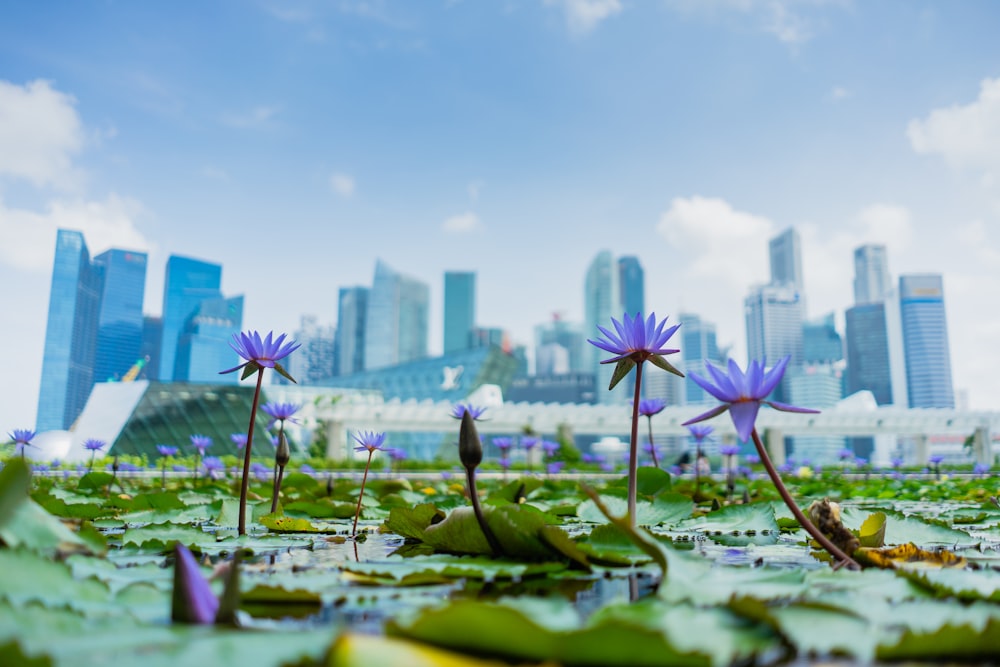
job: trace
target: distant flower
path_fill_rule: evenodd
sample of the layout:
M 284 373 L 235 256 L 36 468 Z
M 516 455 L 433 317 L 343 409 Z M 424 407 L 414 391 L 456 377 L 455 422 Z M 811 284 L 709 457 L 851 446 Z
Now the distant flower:
M 501 468 L 505 471 L 509 470 L 511 464 L 511 460 L 506 456 L 501 456 L 499 460 L 499 464 Z
M 939 454 L 929 456 L 928 462 L 932 465 L 938 465 L 943 462 L 945 457 Z
M 234 334 L 230 346 L 246 362 L 235 367 L 219 372 L 225 374 L 246 368 L 242 377 L 247 377 L 255 371 L 265 368 L 273 368 L 281 374 L 294 382 L 292 378 L 287 374 L 278 362 L 300 347 L 300 344 L 292 341 L 285 343 L 286 334 L 279 335 L 277 339 L 273 339 L 273 332 L 269 332 L 263 340 L 256 330 Z
M 903 465 L 904 461 L 901 457 L 895 457 L 890 460 L 890 465 L 894 468 L 899 468 Z
M 175 472 L 188 472 L 188 468 L 184 465 L 180 464 L 174 464 L 171 469 Z
M 666 403 L 663 399 L 657 398 L 650 399 L 644 399 L 639 402 L 639 415 L 650 417 L 660 413 L 665 409 Z
M 15 446 L 15 454 L 24 454 L 24 449 L 29 446 L 34 446 L 31 441 L 35 438 L 36 434 L 35 430 L 23 429 L 15 429 L 8 434 Z
M 558 442 L 547 440 L 542 440 L 541 446 L 546 456 L 550 457 L 556 454 L 560 448 L 560 444 Z
M 982 462 L 976 462 L 973 467 L 973 474 L 978 475 L 984 475 L 990 472 L 990 465 Z
M 859 467 L 863 467 L 867 465 L 868 463 L 868 459 L 860 457 L 857 457 L 855 460 L 856 465 Z
M 691 435 L 695 440 L 697 444 L 703 443 L 714 430 L 714 427 L 708 425 L 696 424 L 688 425 L 688 429 Z
M 520 442 L 523 449 L 529 451 L 533 449 L 538 443 L 540 439 L 533 437 L 523 437 Z
M 360 445 L 355 447 L 355 451 L 366 451 L 373 452 L 377 450 L 382 450 L 386 437 L 385 433 L 378 433 L 371 431 L 361 431 L 352 436 Z
M 216 473 L 224 470 L 225 466 L 221 460 L 217 457 L 205 457 L 201 463 L 210 476 L 214 477 Z
M 503 453 L 505 453 L 511 448 L 512 444 L 511 438 L 507 437 L 494 437 L 492 440 L 492 444 Z
M 251 463 L 250 472 L 260 481 L 266 480 L 271 473 L 271 469 L 259 462 L 255 462 Z
M 739 447 L 734 445 L 727 445 L 720 447 L 719 451 L 721 455 L 726 456 L 734 456 L 739 454 Z
M 106 443 L 103 441 L 95 439 L 87 439 L 83 444 L 83 446 L 86 450 L 94 452 L 99 451 L 103 449 Z
M 180 542 L 176 542 L 171 619 L 176 622 L 199 624 L 214 624 L 219 607 L 219 602 L 190 550 Z
M 566 463 L 562 461 L 555 461 L 547 464 L 546 467 L 546 473 L 550 475 L 559 474 Z
M 478 420 L 487 409 L 487 407 L 475 406 L 471 404 L 465 404 L 459 403 L 453 406 L 451 414 L 453 418 L 461 420 L 465 412 L 469 412 L 473 419 Z
M 300 467 L 300 472 L 304 473 L 308 475 L 313 476 L 316 474 L 316 470 L 312 466 L 308 464 L 302 464 Z
M 212 438 L 208 436 L 195 434 L 190 437 L 191 444 L 198 450 L 200 456 L 204 456 L 207 449 L 209 447 L 213 444 Z
M 753 453 L 748 453 L 744 458 L 747 463 L 751 465 L 755 465 L 760 463 L 761 459 L 757 454 Z
M 854 458 L 854 451 L 849 448 L 842 448 L 838 454 L 838 458 L 843 461 L 850 460 Z
M 157 444 L 156 448 L 159 454 L 164 457 L 171 457 L 176 456 L 178 452 L 178 448 L 176 447 L 163 444 Z
M 47 473 L 50 469 L 50 465 L 43 463 L 32 464 L 32 470 L 37 473 Z
M 407 454 L 406 450 L 399 448 L 390 448 L 388 451 L 390 458 L 394 461 L 402 461 L 407 459 Z
M 684 423 L 688 425 L 717 416 L 728 410 L 731 416 L 739 438 L 743 441 L 749 440 L 755 426 L 755 420 L 761 404 L 766 404 L 778 410 L 805 413 L 815 413 L 819 411 L 767 400 L 766 397 L 779 385 L 790 358 L 786 356 L 769 370 L 765 370 L 765 363 L 756 359 L 749 362 L 746 372 L 742 371 L 734 361 L 730 360 L 727 374 L 706 361 L 706 367 L 714 382 L 700 376 L 693 372 L 689 374 L 692 380 L 715 398 L 724 403 Z
M 268 427 L 269 429 L 276 421 L 289 421 L 296 424 L 298 420 L 292 419 L 293 415 L 297 413 L 301 406 L 292 403 L 272 402 L 268 402 L 261 407 L 262 411 L 271 417 Z
M 244 433 L 233 433 L 230 435 L 230 439 L 237 448 L 241 450 L 246 446 L 247 440 L 247 435 Z

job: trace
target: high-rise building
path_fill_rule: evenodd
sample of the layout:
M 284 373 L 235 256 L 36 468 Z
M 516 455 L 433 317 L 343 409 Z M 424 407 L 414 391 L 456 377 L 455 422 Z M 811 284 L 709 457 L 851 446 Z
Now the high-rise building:
M 230 344 L 235 334 L 239 333 L 242 327 L 243 309 L 243 296 L 226 298 L 220 297 L 201 300 L 192 315 L 185 321 L 176 347 L 174 380 L 182 382 L 228 384 L 238 384 L 239 373 L 221 375 L 220 371 L 237 366 L 241 360 Z
M 145 365 L 138 379 L 159 378 L 159 361 L 161 357 L 160 348 L 162 341 L 162 317 L 146 315 L 143 319 L 143 340 L 140 355 L 145 360 Z
M 900 313 L 904 348 L 909 406 L 916 408 L 955 408 L 942 277 L 938 274 L 914 274 L 899 276 Z
M 644 288 L 644 271 L 637 257 L 633 256 L 623 256 L 618 259 L 618 270 L 619 300 L 624 311 L 632 316 L 638 313 L 648 314 L 645 309 Z
M 340 288 L 338 299 L 338 315 L 336 335 L 337 359 L 336 374 L 345 376 L 361 372 L 365 369 L 365 326 L 368 310 L 369 288 L 361 286 Z
M 893 384 L 891 370 L 889 335 L 886 324 L 886 303 L 863 303 L 850 308 L 845 312 L 847 347 L 847 364 L 845 386 L 848 395 L 864 390 L 871 391 L 878 405 L 893 404 Z
M 444 278 L 444 354 L 448 354 L 473 347 L 472 334 L 475 327 L 476 291 L 476 274 L 472 272 L 463 272 L 447 271 Z
M 804 285 L 801 258 L 801 244 L 799 236 L 795 228 L 791 227 L 769 241 L 769 252 L 771 279 L 771 285 L 791 285 L 801 292 Z
M 597 255 L 588 267 L 585 280 L 584 303 L 584 333 L 587 338 L 600 336 L 598 325 L 607 328 L 611 326 L 611 318 L 620 319 L 624 311 L 620 300 L 619 273 L 611 252 L 604 249 Z M 614 392 L 606 391 L 612 376 L 614 364 L 601 365 L 600 361 L 607 356 L 605 352 L 589 344 L 585 350 L 586 371 L 595 374 L 595 384 L 598 389 L 597 402 L 609 404 L 623 400 L 623 396 L 614 396 Z M 625 384 L 620 382 L 619 388 Z
M 854 250 L 854 258 L 855 275 L 854 282 L 854 299 L 856 305 L 884 302 L 892 287 L 889 271 L 886 247 L 878 244 L 862 245 Z
M 843 380 L 840 365 L 828 364 L 811 364 L 791 369 L 788 383 L 791 402 L 795 405 L 817 409 L 833 407 L 843 397 Z M 840 451 L 845 447 L 845 438 L 834 436 L 797 436 L 793 437 L 793 453 L 796 461 L 825 465 L 837 462 Z
M 803 322 L 803 364 L 831 364 L 844 359 L 844 347 L 842 337 L 836 329 L 834 313 L 830 313 L 825 316 L 814 320 Z
M 369 298 L 365 332 L 365 370 L 372 370 L 417 360 L 428 357 L 428 334 L 429 288 L 425 283 L 394 271 L 385 262 L 377 260 L 372 289 Z
M 797 287 L 789 282 L 781 285 L 765 285 L 754 288 L 744 300 L 748 355 L 749 359 L 766 360 L 770 366 L 786 356 L 790 357 L 789 367 L 793 368 L 802 364 L 803 356 L 803 333 L 804 305 Z M 786 378 L 774 393 L 777 401 L 788 401 L 788 384 Z
M 223 298 L 220 290 L 222 266 L 182 256 L 170 256 L 167 262 L 162 314 L 162 335 L 160 348 L 161 356 L 159 360 L 159 380 L 164 381 L 172 381 L 179 378 L 175 364 L 179 339 L 190 319 L 195 315 L 203 301 Z
M 535 374 L 539 376 L 561 375 L 567 373 L 576 373 L 593 372 L 584 362 L 584 337 L 579 324 L 566 321 L 556 312 L 551 322 L 535 326 Z
M 320 325 L 315 315 L 302 315 L 298 329 L 291 338 L 301 345 L 298 350 L 287 358 L 286 369 L 299 385 L 313 385 L 322 380 L 329 379 L 335 375 L 336 339 L 336 330 L 334 326 Z M 276 373 L 272 381 L 282 384 L 290 384 L 290 382 Z
M 84 407 L 94 382 L 121 379 L 141 357 L 143 322 L 142 312 L 146 265 L 146 254 L 112 248 L 91 260 L 82 232 L 58 229 L 48 316 L 36 431 L 68 429 Z
M 142 358 L 143 326 L 143 305 L 147 264 L 146 253 L 112 249 L 94 257 L 93 264 L 101 272 L 101 295 L 99 309 L 94 374 L 94 382 L 114 381 L 120 379 Z
M 698 373 L 704 375 L 706 362 L 721 365 L 724 361 L 717 344 L 716 324 L 705 321 L 698 315 L 691 313 L 682 313 L 678 315 L 681 355 L 681 368 L 686 372 L 693 370 Z M 692 381 L 686 380 L 684 384 L 684 403 L 689 404 L 698 404 L 716 400 Z

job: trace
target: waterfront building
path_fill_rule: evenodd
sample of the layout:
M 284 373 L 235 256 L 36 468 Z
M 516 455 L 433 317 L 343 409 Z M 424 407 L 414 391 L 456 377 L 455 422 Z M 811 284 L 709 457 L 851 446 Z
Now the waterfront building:
M 691 313 L 679 313 L 677 320 L 681 325 L 678 333 L 680 338 L 681 360 L 680 368 L 686 373 L 692 370 L 702 375 L 706 374 L 705 363 L 710 362 L 721 366 L 725 361 L 720 353 L 717 342 L 716 324 L 703 320 L 699 315 Z M 716 400 L 692 381 L 683 381 L 683 404 L 701 404 Z M 650 396 L 657 396 L 657 394 L 646 392 Z
M 844 345 L 842 337 L 836 329 L 834 313 L 803 323 L 803 364 L 830 364 L 844 359 Z
M 584 326 L 585 338 L 600 336 L 597 326 L 610 327 L 612 317 L 621 320 L 624 310 L 620 299 L 619 274 L 618 267 L 610 251 L 605 250 L 598 253 L 589 266 L 585 278 L 584 301 Z M 585 371 L 594 374 L 596 387 L 605 389 L 609 386 L 615 364 L 602 365 L 600 361 L 608 355 L 594 345 L 587 345 L 585 349 Z M 620 396 L 614 396 L 620 391 L 617 387 L 615 392 L 599 390 L 597 397 L 598 403 L 613 403 L 624 399 Z M 628 383 L 623 382 L 618 385 L 627 392 L 631 388 Z
M 234 336 L 241 331 L 243 315 L 243 295 L 229 298 L 220 297 L 203 300 L 185 323 L 178 340 L 174 365 L 176 381 L 185 382 L 238 384 L 239 372 L 220 376 L 220 371 L 239 365 L 240 358 L 230 345 Z
M 147 379 L 159 377 L 159 363 L 161 356 L 160 348 L 162 340 L 162 317 L 146 315 L 143 318 L 143 336 L 140 354 L 145 363 L 142 371 L 136 379 Z
M 766 360 L 771 364 L 786 356 L 790 357 L 789 368 L 795 368 L 803 362 L 803 334 L 804 304 L 797 287 L 791 283 L 761 285 L 752 289 L 744 301 L 748 358 Z M 775 400 L 788 402 L 788 383 L 786 377 L 775 391 L 774 396 Z
M 839 402 L 843 395 L 842 364 L 810 364 L 790 369 L 788 383 L 791 402 L 795 405 L 816 409 L 831 408 Z M 838 462 L 840 453 L 845 447 L 845 438 L 838 436 L 795 436 L 792 440 L 792 453 L 796 461 L 803 463 L 826 465 Z
M 645 317 L 649 315 L 645 308 L 644 271 L 637 256 L 623 256 L 617 259 L 618 269 L 619 301 L 624 312 L 633 316 L 637 313 L 642 313 Z
M 771 278 L 770 282 L 774 285 L 790 285 L 801 292 L 804 286 L 801 256 L 801 240 L 795 228 L 791 227 L 785 231 L 769 241 L 769 255 Z
M 335 375 L 336 361 L 336 327 L 320 325 L 315 315 L 303 315 L 300 320 L 300 327 L 292 334 L 292 339 L 301 345 L 299 349 L 287 358 L 286 369 L 299 385 L 309 386 Z M 288 384 L 290 381 L 276 373 L 271 380 L 278 384 Z
M 198 311 L 200 305 L 206 300 L 222 298 L 221 287 L 221 265 L 181 256 L 172 255 L 167 260 L 162 313 L 162 334 L 160 347 L 159 372 L 158 379 L 162 381 L 171 381 L 187 373 L 187 369 L 177 369 L 176 362 L 179 340 L 190 320 Z
M 349 375 L 365 370 L 365 326 L 367 319 L 369 288 L 361 286 L 354 287 L 340 288 L 338 298 L 338 314 L 336 336 L 336 375 Z
M 953 408 L 955 404 L 950 361 L 950 357 L 942 278 L 940 274 L 913 274 L 899 276 L 900 313 L 904 348 L 909 406 L 916 408 Z
M 859 246 L 854 252 L 854 266 L 855 270 L 854 287 L 854 299 L 856 306 L 871 303 L 881 303 L 885 301 L 892 288 L 888 265 L 887 251 L 885 245 L 875 244 Z
M 870 391 L 878 405 L 893 404 L 893 386 L 885 303 L 876 302 L 859 304 L 848 309 L 845 313 L 847 348 L 846 391 L 848 395 L 865 390 Z
M 141 359 L 143 335 L 143 308 L 147 263 L 147 254 L 139 252 L 116 249 L 110 249 L 96 256 L 92 262 L 99 273 L 100 294 L 98 311 L 93 382 L 118 381 Z
M 473 335 L 476 317 L 476 274 L 472 272 L 447 271 L 444 277 L 444 309 L 443 348 L 445 354 L 464 350 L 474 346 Z
M 596 402 L 597 388 L 595 387 L 593 375 L 588 373 L 568 373 L 526 376 L 516 376 L 511 380 L 510 387 L 504 395 L 505 402 L 554 403 L 592 404 Z
M 416 279 L 397 273 L 382 260 L 378 260 L 368 303 L 365 332 L 364 370 L 368 371 L 392 366 L 428 357 L 428 335 L 429 289 L 426 284 Z
M 535 329 L 535 374 L 539 376 L 592 372 L 584 362 L 584 336 L 579 324 L 566 321 L 558 313 L 554 313 L 552 319 L 549 323 L 537 325 Z

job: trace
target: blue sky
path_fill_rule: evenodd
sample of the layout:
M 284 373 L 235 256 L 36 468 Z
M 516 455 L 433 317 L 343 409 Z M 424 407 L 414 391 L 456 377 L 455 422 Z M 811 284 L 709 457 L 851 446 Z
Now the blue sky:
M 443 271 L 478 270 L 479 324 L 509 328 L 516 342 L 530 343 L 532 327 L 557 312 L 581 320 L 585 267 L 600 249 L 639 256 L 647 275 L 647 306 L 661 316 L 690 309 L 717 323 L 721 340 L 743 356 L 742 300 L 751 284 L 767 280 L 766 240 L 792 224 L 803 234 L 806 291 L 811 316 L 851 305 L 852 249 L 865 241 L 888 243 L 891 273 L 926 271 L 944 273 L 955 382 L 976 408 L 1000 408 L 1000 359 L 994 350 L 1000 329 L 1000 45 L 995 37 L 1000 8 L 995 2 L 767 0 L 243 1 L 152 3 L 96 1 L 10 4 L 0 24 L 0 275 L 5 350 L 15 350 L 0 393 L 0 430 L 33 425 L 56 228 L 81 228 L 94 255 L 112 246 L 149 251 L 146 311 L 160 313 L 165 258 L 179 253 L 223 264 L 223 292 L 246 295 L 245 327 L 292 331 L 303 313 L 334 323 L 338 287 L 371 282 L 376 258 L 431 284 L 433 351 L 439 350 Z

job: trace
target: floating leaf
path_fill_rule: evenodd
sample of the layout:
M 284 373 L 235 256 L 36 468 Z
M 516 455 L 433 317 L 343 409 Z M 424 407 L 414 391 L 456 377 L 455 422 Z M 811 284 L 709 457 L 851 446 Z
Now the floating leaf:
M 967 565 L 966 559 L 944 549 L 932 552 L 922 549 L 910 543 L 895 547 L 880 549 L 860 548 L 852 555 L 861 565 L 890 569 L 894 569 L 918 565 L 925 567 L 963 567 Z
M 330 667 L 371 667 L 375 665 L 404 665 L 408 667 L 506 667 L 507 663 L 479 659 L 394 637 L 379 637 L 350 633 L 345 633 L 337 638 L 330 650 L 326 665 Z
M 885 545 L 886 515 L 882 512 L 877 512 L 869 515 L 855 533 L 859 537 L 861 547 L 874 548 L 881 548 Z
M 638 525 L 650 526 L 663 525 L 674 525 L 691 515 L 694 505 L 690 498 L 677 494 L 665 494 L 651 501 L 645 500 L 638 500 L 636 504 L 636 521 Z M 606 517 L 597 507 L 592 498 L 580 504 L 577 511 L 577 515 L 581 521 L 591 523 L 607 523 Z M 627 501 L 622 498 L 601 494 L 601 501 L 607 508 L 610 513 L 616 516 L 624 516 L 627 512 Z

